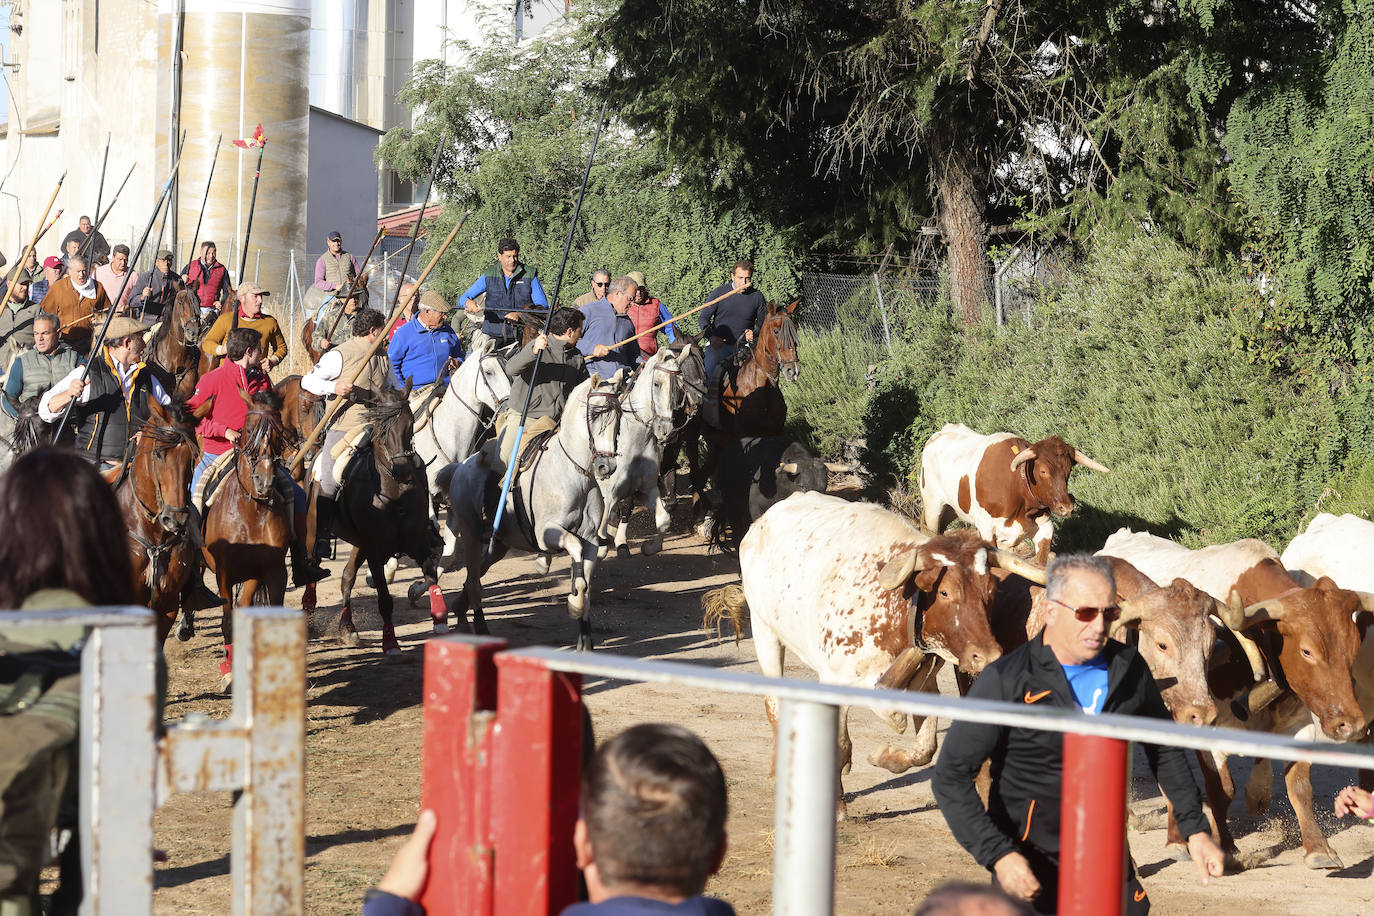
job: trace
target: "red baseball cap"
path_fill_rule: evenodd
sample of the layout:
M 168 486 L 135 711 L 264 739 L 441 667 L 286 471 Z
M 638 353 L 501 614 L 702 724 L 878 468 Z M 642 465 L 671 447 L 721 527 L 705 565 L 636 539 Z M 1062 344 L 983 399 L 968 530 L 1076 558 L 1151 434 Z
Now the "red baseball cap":
M 50 269 L 59 269 L 62 265 L 61 259 L 56 256 L 48 256 L 42 263 L 42 267 Z

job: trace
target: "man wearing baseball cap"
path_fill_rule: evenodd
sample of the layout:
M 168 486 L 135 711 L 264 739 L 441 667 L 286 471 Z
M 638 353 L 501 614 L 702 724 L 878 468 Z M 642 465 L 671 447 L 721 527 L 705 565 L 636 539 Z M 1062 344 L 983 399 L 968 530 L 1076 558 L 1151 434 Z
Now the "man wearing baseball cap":
M 336 230 L 330 232 L 327 237 L 327 250 L 317 259 L 314 281 L 314 288 L 342 297 L 348 292 L 360 269 L 355 257 L 350 253 L 344 250 L 341 233 Z M 366 308 L 368 304 L 368 292 L 364 283 L 360 281 L 353 297 L 357 300 L 359 308 Z
M 219 316 L 200 344 L 202 352 L 216 358 L 225 356 L 225 339 L 229 331 L 236 327 L 252 328 L 261 335 L 263 352 L 267 354 L 262 363 L 263 370 L 268 371 L 285 360 L 288 352 L 287 342 L 275 318 L 262 312 L 262 301 L 272 294 L 252 281 L 242 284 L 238 289 L 238 302 L 236 308 L 226 311 Z
M 141 301 L 141 312 L 146 318 L 157 320 L 171 307 L 178 292 L 185 287 L 181 277 L 173 268 L 173 253 L 169 250 L 162 250 L 157 253 L 154 267 L 145 278 L 138 296 Z
M 39 305 L 30 298 L 31 282 L 22 272 L 16 271 L 11 278 L 13 289 L 5 306 L 0 312 L 0 372 L 4 372 L 14 359 L 23 351 L 34 346 L 33 321 L 41 309 Z
M 406 378 L 410 378 L 415 389 L 437 382 L 446 384 L 450 373 L 462 360 L 464 353 L 461 341 L 451 326 L 446 321 L 452 306 L 435 290 L 423 290 L 420 296 L 416 316 L 401 327 L 392 339 L 388 349 L 392 383 L 398 388 L 404 388 Z
M 30 288 L 30 297 L 35 303 L 41 304 L 52 284 L 61 278 L 64 267 L 62 260 L 56 256 L 49 256 L 41 262 L 41 275 L 34 279 Z

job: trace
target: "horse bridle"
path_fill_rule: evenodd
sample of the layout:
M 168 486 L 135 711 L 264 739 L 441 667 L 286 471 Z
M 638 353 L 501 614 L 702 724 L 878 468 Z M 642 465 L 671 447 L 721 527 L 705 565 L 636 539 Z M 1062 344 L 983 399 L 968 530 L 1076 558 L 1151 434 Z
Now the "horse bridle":
M 598 458 L 615 460 L 616 450 L 614 446 L 609 452 L 598 449 L 593 428 L 593 415 L 613 412 L 615 427 L 613 441 L 619 438 L 619 424 L 624 408 L 617 391 L 603 391 L 591 390 L 587 396 L 587 405 L 584 416 L 589 448 L 592 453 L 592 465 Z M 596 477 L 593 471 L 580 465 L 567 450 L 559 438 L 559 445 L 568 461 L 585 476 L 594 481 Z M 609 406 L 598 410 L 593 408 L 592 397 L 606 398 L 610 401 Z
M 393 469 L 396 463 L 403 459 L 412 459 L 413 463 L 418 466 L 422 464 L 417 453 L 412 449 L 403 452 L 391 453 L 383 453 L 380 447 L 404 414 L 401 408 L 404 404 L 395 406 L 394 414 L 376 421 L 376 427 L 380 427 L 380 435 L 374 432 L 372 447 L 379 475 L 390 481 L 398 492 L 395 496 L 387 496 L 385 492 L 385 481 L 383 481 L 382 499 L 391 500 L 398 498 L 405 491 L 404 482 L 398 477 Z
M 495 360 L 500 367 L 501 361 L 492 353 L 488 353 L 479 358 L 478 362 L 479 368 L 478 375 L 486 389 L 497 404 L 496 412 L 499 412 L 501 402 L 505 403 L 508 399 L 500 399 L 495 396 L 495 391 L 487 377 L 485 372 L 480 370 L 486 360 Z M 455 390 L 454 399 L 474 416 L 481 420 L 482 416 L 481 405 L 475 407 L 467 403 Z M 493 419 L 484 422 L 486 427 L 494 423 L 495 413 L 493 413 Z
M 780 356 L 781 352 L 790 348 L 795 354 L 798 344 L 798 337 L 795 325 L 789 317 L 783 314 L 777 334 L 780 338 L 778 349 L 777 370 L 771 373 L 764 369 L 764 376 L 775 385 L 779 384 L 779 378 L 784 366 L 798 364 L 799 360 L 795 358 L 787 361 L 782 360 Z
M 152 474 L 157 508 L 150 508 L 141 498 L 133 473 L 134 463 L 138 457 L 136 452 L 134 459 L 126 463 L 126 473 L 135 503 L 144 517 L 144 521 L 159 530 L 161 526 L 158 519 L 162 507 L 181 508 L 186 509 L 187 517 L 159 543 L 144 537 L 133 527 L 129 532 L 131 539 L 145 550 L 148 560 L 148 585 L 151 590 L 158 577 L 158 565 L 163 556 L 185 540 L 197 547 L 202 546 L 196 526 L 190 523 L 190 507 L 185 504 L 185 493 L 181 495 L 182 504 L 173 504 L 166 499 L 160 478 L 156 473 Z M 140 431 L 162 446 L 149 447 L 150 458 L 156 463 L 159 453 L 164 453 L 182 444 L 188 444 L 196 450 L 195 438 L 182 427 L 153 425 L 145 423 Z
M 241 474 L 241 458 L 249 458 L 251 463 L 260 460 L 266 450 L 275 467 L 278 459 L 272 455 L 271 439 L 274 435 L 286 440 L 285 428 L 278 417 L 273 415 L 273 411 L 257 410 L 249 410 L 242 429 L 248 429 L 248 420 L 259 417 L 252 440 L 235 444 L 235 477 L 239 486 L 250 499 L 265 505 L 271 505 L 275 499 L 281 498 L 275 486 L 269 486 L 266 496 L 259 496 L 253 488 L 244 483 Z

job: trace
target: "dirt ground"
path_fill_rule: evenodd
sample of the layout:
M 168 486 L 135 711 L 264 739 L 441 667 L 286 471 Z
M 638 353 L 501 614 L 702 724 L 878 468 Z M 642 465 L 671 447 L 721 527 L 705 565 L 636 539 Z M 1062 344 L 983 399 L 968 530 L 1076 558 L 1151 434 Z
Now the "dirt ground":
M 364 891 L 378 880 L 417 816 L 420 793 L 422 655 L 430 627 L 426 610 L 409 608 L 404 596 L 417 571 L 403 567 L 392 587 L 403 656 L 389 660 L 380 655 L 380 624 L 370 588 L 355 598 L 355 617 L 365 639 L 359 649 L 346 649 L 315 638 L 308 645 L 307 800 L 307 913 L 359 913 Z M 1166 856 L 1162 828 L 1130 833 L 1130 846 L 1157 913 L 1340 914 L 1369 913 L 1374 907 L 1374 827 L 1330 817 L 1331 798 L 1353 773 L 1317 767 L 1313 776 L 1319 811 L 1347 868 L 1332 873 L 1307 870 L 1280 780 L 1272 818 L 1252 818 L 1239 798 L 1231 814 L 1242 852 L 1255 866 L 1202 887 L 1193 866 Z M 898 776 L 866 764 L 867 753 L 895 737 L 876 716 L 855 710 L 850 719 L 855 765 L 845 782 L 850 818 L 837 828 L 836 914 L 908 914 L 929 890 L 948 879 L 986 880 L 986 875 L 953 840 L 932 798 L 929 768 Z M 759 699 L 590 679 L 584 688 L 598 736 L 609 736 L 638 721 L 671 721 L 686 724 L 703 736 L 724 765 L 730 793 L 730 850 L 723 870 L 708 889 L 746 914 L 770 913 L 774 785 L 769 775 L 770 737 Z M 658 557 L 607 558 L 592 585 L 598 651 L 758 672 L 749 638 L 737 646 L 698 629 L 702 592 L 738 579 L 734 558 L 710 554 L 693 534 L 672 536 Z M 228 794 L 173 796 L 158 814 L 155 839 L 169 859 L 157 868 L 155 908 L 158 913 L 219 914 L 229 911 L 231 812 Z M 488 576 L 487 605 L 490 630 L 516 647 L 545 644 L 567 648 L 576 635 L 562 605 L 566 561 L 555 564 L 557 577 L 534 579 L 531 557 L 505 559 Z M 201 613 L 196 637 L 186 644 L 168 641 L 169 718 L 193 712 L 228 718 L 231 702 L 217 693 L 218 614 Z M 1144 812 L 1163 805 L 1137 751 L 1135 807 Z M 320 619 L 339 610 L 336 578 L 320 585 Z M 449 592 L 461 586 L 458 574 L 442 579 Z M 810 679 L 810 671 L 790 666 L 788 675 Z M 299 607 L 300 592 L 291 591 L 287 602 Z

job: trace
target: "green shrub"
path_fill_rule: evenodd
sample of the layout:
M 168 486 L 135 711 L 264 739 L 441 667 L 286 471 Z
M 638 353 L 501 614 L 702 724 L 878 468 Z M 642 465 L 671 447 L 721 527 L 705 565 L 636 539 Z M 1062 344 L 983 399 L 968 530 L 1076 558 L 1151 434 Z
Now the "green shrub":
M 825 458 L 838 459 L 844 457 L 846 445 L 864 437 L 864 421 L 868 398 L 867 375 L 869 367 L 880 362 L 884 354 L 883 347 L 866 339 L 855 337 L 839 328 L 819 332 L 805 327 L 799 331 L 798 351 L 802 370 L 796 382 L 785 382 L 782 388 L 788 408 L 789 432 Z

